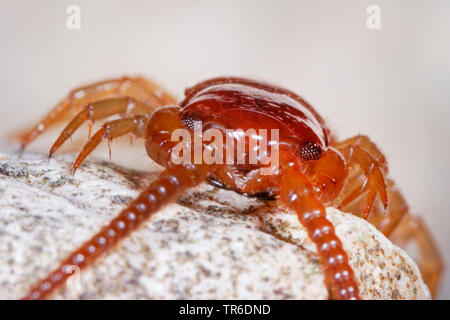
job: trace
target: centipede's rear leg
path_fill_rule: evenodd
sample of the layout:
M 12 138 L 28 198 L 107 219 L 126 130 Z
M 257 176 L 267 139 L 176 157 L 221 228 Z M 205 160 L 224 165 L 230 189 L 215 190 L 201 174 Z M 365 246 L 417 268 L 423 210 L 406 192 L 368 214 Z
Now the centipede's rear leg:
M 424 281 L 427 285 L 433 297 L 435 298 L 443 269 L 443 263 L 441 255 L 435 242 L 428 229 L 420 217 L 408 213 L 404 215 L 397 227 L 391 234 L 390 239 L 395 243 L 403 248 L 407 249 L 410 244 L 415 245 L 417 249 L 418 257 L 416 257 L 418 265 L 421 271 L 422 277 Z
M 424 222 L 419 216 L 411 215 L 407 203 L 398 189 L 397 189 L 392 181 L 388 181 L 388 190 L 389 204 L 386 212 L 377 208 L 373 212 L 368 220 L 371 223 L 386 236 L 397 245 L 409 251 L 410 246 L 414 246 L 416 250 L 411 251 L 412 256 L 418 265 L 424 280 L 434 298 L 436 295 L 443 267 L 443 261 L 437 245 Z

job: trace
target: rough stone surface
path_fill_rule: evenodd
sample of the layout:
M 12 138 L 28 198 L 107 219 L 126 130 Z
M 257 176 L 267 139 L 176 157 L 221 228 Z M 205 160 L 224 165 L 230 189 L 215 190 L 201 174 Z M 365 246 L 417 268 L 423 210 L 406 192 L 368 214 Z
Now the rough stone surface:
M 282 210 L 273 201 L 269 202 L 243 197 L 232 192 L 214 188 L 205 184 L 183 196 L 178 203 L 170 205 L 155 215 L 139 230 L 119 245 L 115 250 L 81 273 L 55 294 L 53 298 L 110 299 L 326 299 L 328 295 L 324 285 L 322 272 L 315 254 L 315 248 L 293 213 Z M 0 153 L 0 299 L 14 299 L 23 296 L 31 285 L 58 265 L 59 261 L 90 237 L 118 213 L 155 175 L 132 171 L 103 162 L 88 161 L 74 176 L 68 172 L 74 155 L 59 156 L 48 162 L 44 155 L 32 154 L 19 155 L 9 152 Z M 362 219 L 328 208 L 328 216 L 334 225 L 348 253 L 360 284 L 361 296 L 366 299 L 429 299 L 430 295 L 416 265 L 406 253 L 394 245 L 372 226 Z

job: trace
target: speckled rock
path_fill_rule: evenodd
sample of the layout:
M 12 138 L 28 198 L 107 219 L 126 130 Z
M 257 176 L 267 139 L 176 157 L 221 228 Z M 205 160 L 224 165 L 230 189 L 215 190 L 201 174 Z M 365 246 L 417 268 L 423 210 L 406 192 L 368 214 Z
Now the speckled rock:
M 186 194 L 175 204 L 169 205 L 151 218 L 144 226 L 123 242 L 112 252 L 71 280 L 68 284 L 53 296 L 57 299 L 262 299 L 326 299 L 328 296 L 314 246 L 293 213 L 277 208 L 276 203 L 246 198 L 230 191 L 220 190 L 204 184 Z M 23 296 L 31 285 L 58 265 L 59 261 L 90 237 L 118 213 L 155 175 L 133 171 L 102 162 L 89 161 L 73 176 L 68 172 L 73 155 L 59 156 L 48 162 L 44 155 L 31 154 L 0 153 L 0 299 L 14 299 Z M 327 213 L 346 249 L 360 285 L 361 296 L 366 299 L 429 299 L 430 295 L 416 265 L 406 253 L 394 245 L 372 226 L 362 219 L 328 208 Z

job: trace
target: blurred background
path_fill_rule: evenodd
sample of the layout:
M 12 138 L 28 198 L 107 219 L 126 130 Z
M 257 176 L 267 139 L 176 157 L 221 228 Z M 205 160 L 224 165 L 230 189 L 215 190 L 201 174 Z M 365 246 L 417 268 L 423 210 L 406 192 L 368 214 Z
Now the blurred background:
M 0 0 L 0 136 L 5 140 L 13 132 L 37 121 L 74 87 L 107 78 L 125 75 L 143 75 L 155 80 L 181 99 L 185 88 L 207 78 L 222 75 L 245 76 L 274 83 L 299 93 L 315 106 L 338 137 L 345 138 L 361 133 L 369 135 L 384 151 L 390 163 L 390 173 L 403 192 L 413 211 L 422 215 L 435 235 L 446 261 L 450 261 L 449 195 L 450 171 L 450 127 L 450 0 L 384 0 L 307 1 L 293 0 L 162 1 L 64 0 Z M 138 163 L 147 161 L 144 149 L 127 147 L 125 152 L 115 152 L 113 144 L 113 161 Z M 70 5 L 77 5 L 80 10 L 80 29 L 68 29 L 67 20 L 72 16 L 66 12 Z M 366 24 L 371 15 L 366 10 L 372 4 L 380 9 L 380 29 L 371 30 Z M 54 133 L 36 141 L 30 148 L 35 151 L 47 152 Z M 450 278 L 447 271 L 439 297 L 450 299 Z

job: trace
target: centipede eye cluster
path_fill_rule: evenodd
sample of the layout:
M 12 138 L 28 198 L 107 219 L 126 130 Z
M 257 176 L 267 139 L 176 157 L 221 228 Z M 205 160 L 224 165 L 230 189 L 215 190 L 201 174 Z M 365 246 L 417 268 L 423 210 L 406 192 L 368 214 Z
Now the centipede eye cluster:
M 316 144 L 309 142 L 307 142 L 302 146 L 301 151 L 301 157 L 305 160 L 316 160 L 320 159 L 322 152 L 321 147 Z

